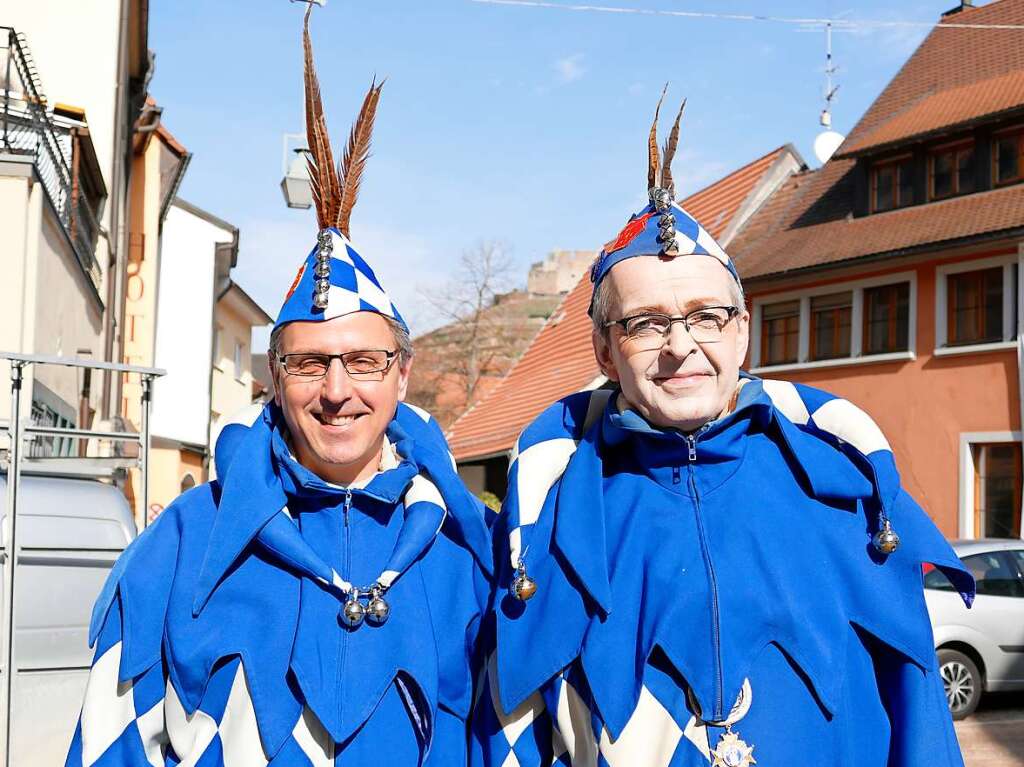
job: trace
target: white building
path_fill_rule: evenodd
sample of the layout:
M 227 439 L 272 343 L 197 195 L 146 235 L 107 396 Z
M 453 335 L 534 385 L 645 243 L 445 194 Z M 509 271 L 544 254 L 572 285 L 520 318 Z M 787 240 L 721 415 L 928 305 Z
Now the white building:
M 0 314 L 0 350 L 84 356 L 100 360 L 119 360 L 116 344 L 122 317 L 118 314 L 127 247 L 128 183 L 133 125 L 144 101 L 150 66 L 148 51 L 148 3 L 144 0 L 37 0 L 0 4 L 0 273 L 5 275 Z M 69 370 L 45 370 L 27 380 L 24 413 L 44 422 L 83 425 L 95 415 L 109 417 L 116 407 L 117 378 L 105 376 L 91 382 L 90 396 L 82 402 L 82 380 Z M 7 418 L 9 397 L 6 387 L 0 386 L 0 417 Z
M 206 480 L 221 415 L 229 416 L 252 401 L 251 328 L 271 322 L 265 312 L 230 278 L 231 269 L 237 264 L 239 233 L 235 226 L 177 197 L 170 206 L 163 227 L 159 267 L 155 345 L 155 365 L 168 371 L 166 376 L 155 382 L 151 422 L 152 442 L 150 499 L 163 507 L 184 490 Z

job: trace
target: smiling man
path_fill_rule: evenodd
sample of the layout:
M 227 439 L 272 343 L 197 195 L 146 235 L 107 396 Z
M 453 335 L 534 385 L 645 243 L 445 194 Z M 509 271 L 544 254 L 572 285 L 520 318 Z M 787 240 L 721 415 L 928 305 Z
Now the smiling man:
M 515 449 L 506 501 L 496 529 L 503 568 L 493 622 L 495 646 L 475 720 L 474 764 L 732 767 L 755 765 L 961 765 L 939 675 L 922 591 L 921 562 L 940 566 L 968 601 L 974 587 L 955 555 L 921 509 L 901 490 L 891 451 L 875 424 L 851 403 L 805 386 L 757 379 L 740 371 L 748 347 L 749 319 L 738 274 L 730 258 L 699 223 L 672 202 L 671 156 L 678 130 L 678 118 L 661 165 L 651 129 L 650 201 L 605 248 L 592 270 L 593 346 L 611 389 L 574 395 L 550 407 L 522 434 Z
M 177 498 L 120 558 L 96 606 L 90 635 L 97 648 L 81 717 L 66 764 L 76 767 L 171 765 L 318 767 L 326 765 L 461 765 L 467 761 L 468 723 L 475 673 L 477 627 L 489 593 L 490 545 L 481 505 L 459 482 L 441 430 L 427 414 L 402 405 L 413 359 L 408 329 L 372 271 L 348 238 L 348 221 L 366 154 L 380 86 L 371 86 L 353 132 L 354 143 L 336 172 L 326 137 L 306 27 L 306 107 L 320 232 L 284 302 L 270 339 L 275 396 L 251 425 L 226 427 L 216 447 L 218 478 Z

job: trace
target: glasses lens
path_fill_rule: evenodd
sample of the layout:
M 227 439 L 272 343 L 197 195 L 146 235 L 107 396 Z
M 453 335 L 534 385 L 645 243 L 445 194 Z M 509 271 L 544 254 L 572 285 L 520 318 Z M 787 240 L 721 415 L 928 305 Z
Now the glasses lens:
M 304 376 L 322 376 L 326 374 L 330 363 L 330 358 L 325 355 L 313 354 L 292 354 L 284 356 L 285 368 L 289 374 Z
M 625 324 L 625 335 L 631 339 L 660 339 L 667 331 L 671 320 L 666 316 L 653 314 L 651 315 L 640 315 L 628 318 Z
M 720 340 L 724 328 L 731 318 L 729 310 L 723 307 L 714 307 L 697 310 L 687 316 L 687 321 L 691 334 L 695 341 L 702 342 L 712 342 Z
M 342 356 L 343 365 L 350 375 L 370 375 L 383 372 L 388 366 L 390 356 L 388 352 L 380 350 L 351 351 Z

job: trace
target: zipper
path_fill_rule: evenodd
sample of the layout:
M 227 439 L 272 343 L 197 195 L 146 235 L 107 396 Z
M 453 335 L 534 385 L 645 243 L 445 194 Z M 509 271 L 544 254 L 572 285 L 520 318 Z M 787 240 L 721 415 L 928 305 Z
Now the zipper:
M 348 578 L 351 583 L 355 584 L 352 573 L 351 540 L 351 533 L 349 519 L 352 501 L 352 490 L 346 487 L 343 511 L 343 549 L 344 577 Z M 339 632 L 341 646 L 339 652 L 339 659 L 336 680 L 336 685 L 339 690 L 347 677 L 346 668 L 348 636 L 349 630 L 344 629 Z M 344 695 L 340 695 L 339 700 L 339 718 L 343 718 L 344 713 L 343 708 Z
M 687 434 L 686 439 L 688 446 L 688 464 L 689 484 L 694 504 L 695 519 L 703 557 L 708 575 L 711 594 L 712 637 L 714 653 L 714 667 L 716 684 L 713 721 L 720 721 L 724 718 L 723 707 L 724 688 L 721 652 L 721 632 L 717 580 L 710 553 L 702 518 L 700 498 L 696 483 L 694 464 L 697 456 L 696 447 L 696 436 Z

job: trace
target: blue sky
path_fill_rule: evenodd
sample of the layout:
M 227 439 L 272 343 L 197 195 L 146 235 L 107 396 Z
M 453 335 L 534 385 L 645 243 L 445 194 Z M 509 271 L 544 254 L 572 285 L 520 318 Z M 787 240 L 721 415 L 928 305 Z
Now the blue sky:
M 373 151 L 352 223 L 353 238 L 414 328 L 421 331 L 435 321 L 421 293 L 449 279 L 461 252 L 484 240 L 507 243 L 524 282 L 528 266 L 553 248 L 598 249 L 644 201 L 646 181 L 645 137 L 659 90 L 669 80 L 669 102 L 689 97 L 674 174 L 681 193 L 692 192 L 785 142 L 792 142 L 811 165 L 824 84 L 824 32 L 781 24 L 703 20 L 483 5 L 464 0 L 331 1 L 314 11 L 313 40 L 331 135 L 340 147 L 373 74 L 388 77 L 378 112 Z M 286 209 L 280 190 L 282 134 L 303 130 L 300 34 L 304 5 L 283 0 L 159 0 L 150 5 L 150 46 L 156 53 L 156 73 L 149 90 L 164 108 L 164 123 L 194 154 L 181 190 L 182 197 L 241 227 L 240 259 L 234 277 L 273 315 L 316 233 L 313 213 Z M 840 88 L 833 112 L 836 130 L 847 132 L 925 35 L 923 28 L 835 32 L 833 44 Z M 936 20 L 955 0 L 909 0 L 894 10 L 888 1 L 614 0 L 608 6 L 863 19 Z

